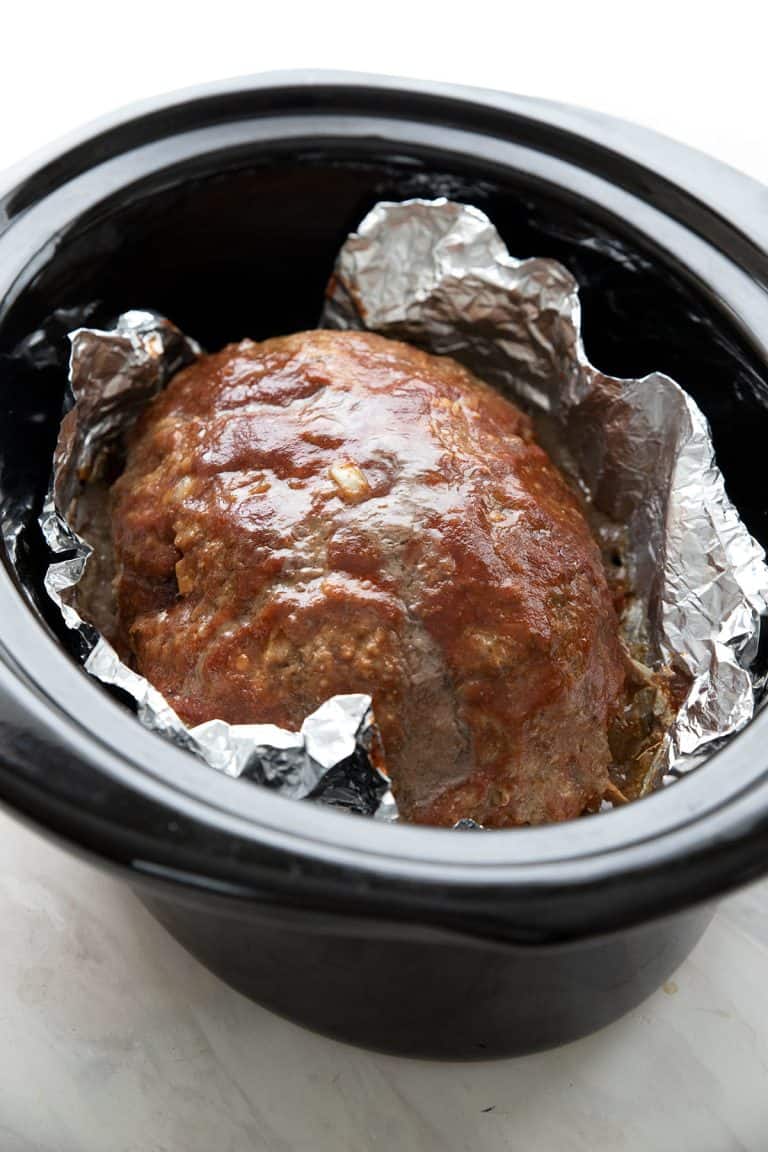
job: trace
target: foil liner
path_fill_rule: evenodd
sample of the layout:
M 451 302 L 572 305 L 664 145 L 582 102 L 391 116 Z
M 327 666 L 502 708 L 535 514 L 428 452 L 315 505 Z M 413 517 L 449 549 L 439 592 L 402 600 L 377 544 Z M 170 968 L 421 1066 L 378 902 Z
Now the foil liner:
M 567 269 L 552 259 L 513 259 L 489 219 L 474 207 L 441 199 L 378 204 L 344 244 L 336 264 L 323 317 L 325 327 L 372 329 L 455 357 L 538 416 L 552 433 L 546 445 L 561 467 L 573 476 L 595 512 L 606 520 L 596 533 L 619 541 L 632 600 L 624 631 L 651 664 L 676 669 L 691 685 L 657 756 L 655 768 L 678 773 L 696 765 L 702 748 L 739 730 L 753 717 L 756 691 L 748 668 L 757 653 L 761 616 L 768 611 L 768 573 L 762 548 L 749 534 L 729 500 L 715 460 L 707 421 L 693 399 L 669 377 L 658 372 L 636 380 L 606 377 L 588 362 L 582 342 L 578 285 Z
M 169 321 L 151 312 L 130 311 L 119 317 L 112 331 L 80 328 L 70 333 L 71 349 L 69 373 L 72 407 L 63 419 L 56 449 L 52 482 L 40 520 L 46 542 L 58 559 L 46 569 L 45 589 L 61 610 L 66 625 L 78 635 L 85 669 L 103 683 L 120 689 L 133 699 L 141 723 L 203 759 L 212 767 L 232 777 L 248 778 L 295 800 L 306 798 L 384 819 L 397 815 L 387 781 L 373 766 L 370 754 L 375 735 L 370 696 L 360 694 L 338 695 L 326 701 L 304 721 L 299 732 L 291 732 L 270 724 L 231 725 L 217 719 L 188 729 L 160 693 L 149 682 L 122 662 L 111 645 L 93 624 L 82 619 L 77 607 L 77 591 L 94 548 L 75 531 L 77 504 L 87 486 L 97 484 L 108 471 L 124 436 L 143 408 L 177 370 L 201 352 L 198 345 L 180 333 Z
M 444 200 L 378 204 L 342 247 L 327 292 L 322 326 L 373 329 L 455 357 L 537 415 L 548 449 L 577 482 L 597 517 L 597 534 L 621 550 L 631 596 L 624 633 L 653 664 L 674 667 L 691 685 L 655 762 L 668 780 L 698 763 L 709 745 L 740 729 L 753 715 L 756 694 L 748 666 L 757 651 L 761 616 L 768 608 L 768 573 L 761 548 L 749 535 L 728 499 L 714 457 L 706 420 L 692 399 L 670 378 L 657 373 L 635 381 L 610 378 L 589 365 L 580 337 L 580 308 L 576 282 L 565 268 L 550 259 L 514 260 L 486 216 L 475 208 Z M 335 696 L 305 720 L 298 734 L 267 725 L 229 725 L 218 719 L 188 730 L 162 697 L 146 680 L 122 663 L 103 635 L 77 612 L 77 591 L 93 549 L 74 529 L 76 505 L 88 485 L 105 480 L 125 431 L 151 396 L 200 350 L 167 320 L 149 312 L 127 312 L 109 332 L 82 327 L 71 333 L 70 381 L 74 404 L 62 423 L 51 488 L 40 521 L 55 560 L 46 573 L 46 588 L 80 642 L 85 668 L 104 683 L 117 686 L 133 698 L 140 721 L 233 777 L 248 777 L 287 796 L 317 800 L 385 820 L 397 819 L 396 804 L 370 753 L 376 737 L 369 696 Z

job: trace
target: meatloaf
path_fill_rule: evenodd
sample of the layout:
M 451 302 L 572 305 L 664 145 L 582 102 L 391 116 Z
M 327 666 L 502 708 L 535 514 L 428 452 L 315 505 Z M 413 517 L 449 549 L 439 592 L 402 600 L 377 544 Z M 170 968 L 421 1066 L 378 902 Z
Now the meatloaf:
M 465 817 L 495 827 L 566 820 L 596 808 L 610 787 L 608 729 L 622 702 L 625 659 L 600 555 L 576 496 L 536 441 L 527 415 L 456 362 L 367 332 L 311 331 L 258 342 L 247 340 L 196 360 L 150 404 L 129 439 L 126 467 L 111 491 L 120 653 L 156 686 L 190 726 L 217 717 L 232 723 L 270 722 L 293 730 L 330 695 L 370 693 L 400 814 L 409 821 L 448 826 Z

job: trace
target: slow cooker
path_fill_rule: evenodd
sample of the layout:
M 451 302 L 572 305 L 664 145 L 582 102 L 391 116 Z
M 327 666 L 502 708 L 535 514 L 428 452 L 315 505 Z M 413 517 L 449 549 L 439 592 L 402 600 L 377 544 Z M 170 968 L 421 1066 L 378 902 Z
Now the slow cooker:
M 315 326 L 335 251 L 377 200 L 444 195 L 475 204 L 489 214 L 513 255 L 557 257 L 574 273 L 581 287 L 586 351 L 597 367 L 620 376 L 665 370 L 693 394 L 709 419 L 730 495 L 754 536 L 768 540 L 768 499 L 761 473 L 768 423 L 768 194 L 760 184 L 671 140 L 605 116 L 507 94 L 349 74 L 301 71 L 223 82 L 150 101 L 97 122 L 7 174 L 0 192 L 0 506 L 6 544 L 0 569 L 0 797 L 11 812 L 123 878 L 175 936 L 214 972 L 270 1009 L 339 1039 L 405 1055 L 484 1059 L 558 1045 L 602 1026 L 641 1001 L 673 972 L 701 935 L 720 896 L 768 871 L 768 712 L 764 712 L 688 777 L 627 808 L 556 826 L 481 833 L 384 824 L 303 802 L 219 774 L 140 726 L 124 702 L 87 676 L 41 584 L 47 558 L 37 519 L 48 477 L 65 387 L 67 318 L 104 322 L 126 308 L 156 308 L 207 347 Z M 21 362 L 19 345 L 38 351 Z

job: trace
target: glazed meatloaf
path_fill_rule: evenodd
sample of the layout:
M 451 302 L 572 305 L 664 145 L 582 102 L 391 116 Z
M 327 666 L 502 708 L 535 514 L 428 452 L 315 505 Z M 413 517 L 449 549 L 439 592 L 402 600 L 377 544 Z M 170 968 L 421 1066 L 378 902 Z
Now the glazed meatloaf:
M 331 694 L 370 693 L 399 810 L 406 820 L 448 826 L 465 817 L 495 827 L 565 820 L 596 808 L 610 787 L 608 729 L 622 702 L 625 660 L 602 560 L 575 496 L 533 436 L 529 420 L 520 410 L 453 360 L 366 332 L 311 331 L 256 343 L 248 340 L 199 359 L 179 373 L 147 409 L 130 438 L 125 471 L 114 485 L 112 505 L 119 643 L 124 656 L 161 691 L 188 725 L 219 717 L 233 723 L 268 722 L 294 729 Z

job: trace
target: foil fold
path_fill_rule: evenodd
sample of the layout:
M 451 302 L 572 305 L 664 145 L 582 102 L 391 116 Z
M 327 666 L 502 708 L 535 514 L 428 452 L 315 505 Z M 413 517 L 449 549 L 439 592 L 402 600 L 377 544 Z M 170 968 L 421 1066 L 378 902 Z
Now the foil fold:
M 682 771 L 698 763 L 697 752 L 743 727 L 754 715 L 755 691 L 749 665 L 756 655 L 762 617 L 768 610 L 768 571 L 761 546 L 750 536 L 729 499 L 715 459 L 707 421 L 691 396 L 662 372 L 631 380 L 607 376 L 591 365 L 583 348 L 578 284 L 568 270 L 552 259 L 514 259 L 487 216 L 472 206 L 440 199 L 377 204 L 345 243 L 336 262 L 323 317 L 325 327 L 371 329 L 456 358 L 541 419 L 551 432 L 546 446 L 561 468 L 571 475 L 600 519 L 596 531 L 607 543 L 620 538 L 631 604 L 623 622 L 626 637 L 653 666 L 670 668 L 687 680 L 688 690 L 655 760 L 658 771 Z
M 741 728 L 753 715 L 756 691 L 748 667 L 757 650 L 761 616 L 768 612 L 768 572 L 761 547 L 751 538 L 730 501 L 715 462 L 707 422 L 693 400 L 672 379 L 657 372 L 638 380 L 606 377 L 590 364 L 583 349 L 577 282 L 553 259 L 513 259 L 486 215 L 470 206 L 441 199 L 377 204 L 342 247 L 327 291 L 321 326 L 375 330 L 460 359 L 478 375 L 535 414 L 550 453 L 577 484 L 597 518 L 595 530 L 606 546 L 620 547 L 630 596 L 623 624 L 627 640 L 652 666 L 673 668 L 687 683 L 685 698 L 659 750 L 654 767 L 668 780 L 699 763 L 709 746 Z M 179 744 L 228 776 L 249 778 L 290 797 L 312 799 L 385 820 L 397 819 L 396 805 L 373 751 L 377 736 L 369 696 L 335 696 L 306 718 L 298 734 L 268 725 L 230 725 L 219 719 L 188 729 L 153 686 L 122 662 L 98 628 L 79 614 L 78 590 L 94 547 L 75 528 L 78 500 L 89 485 L 107 482 L 125 433 L 149 399 L 201 350 L 167 320 L 151 312 L 126 312 L 109 331 L 78 327 L 71 335 L 70 379 L 73 405 L 62 422 L 51 487 L 40 522 L 53 556 L 44 584 L 79 641 L 85 670 L 130 695 L 142 724 Z
M 70 333 L 71 349 L 69 372 L 72 405 L 62 421 L 54 461 L 54 474 L 39 523 L 55 561 L 46 569 L 45 586 L 68 627 L 78 635 L 85 670 L 106 685 L 119 688 L 133 699 L 140 723 L 203 759 L 213 768 L 234 778 L 247 778 L 293 799 L 313 799 L 362 814 L 393 818 L 396 814 L 386 778 L 374 768 L 370 754 L 375 735 L 370 697 L 363 694 L 339 695 L 328 700 L 304 720 L 299 732 L 291 732 L 270 724 L 232 725 L 217 719 L 188 729 L 158 690 L 120 659 L 117 652 L 93 623 L 81 617 L 78 590 L 95 547 L 75 530 L 78 500 L 86 488 L 108 477 L 124 436 L 150 399 L 168 382 L 172 375 L 201 352 L 199 347 L 167 320 L 151 312 L 130 311 L 120 316 L 112 330 L 79 328 Z

